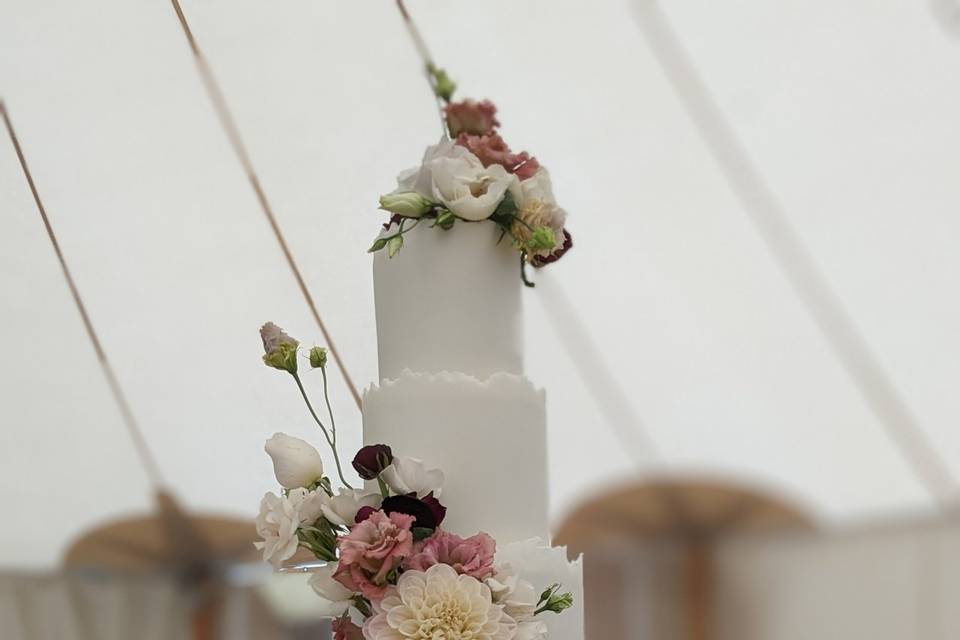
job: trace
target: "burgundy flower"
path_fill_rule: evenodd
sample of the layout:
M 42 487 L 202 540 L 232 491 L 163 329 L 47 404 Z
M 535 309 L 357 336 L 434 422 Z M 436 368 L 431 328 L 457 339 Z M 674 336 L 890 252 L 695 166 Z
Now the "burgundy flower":
M 442 520 L 446 510 L 430 493 L 431 504 L 429 504 L 424 500 L 419 499 L 414 495 L 404 495 L 392 496 L 384 499 L 380 509 L 388 514 L 405 514 L 414 518 L 413 528 L 434 529 L 439 525 L 438 517 Z
M 358 524 L 364 521 L 370 517 L 377 510 L 373 507 L 369 506 L 362 506 L 357 512 L 354 522 Z
M 555 262 L 561 258 L 568 251 L 573 247 L 572 235 L 564 228 L 564 242 L 563 246 L 547 256 L 536 256 L 532 259 L 531 263 L 534 267 L 539 268 L 551 263 Z
M 433 512 L 436 523 L 436 526 L 439 527 L 445 518 L 447 508 L 439 502 L 432 492 L 420 500 Z
M 375 479 L 387 467 L 393 462 L 393 453 L 389 446 L 382 444 L 375 444 L 362 447 L 353 459 L 352 465 L 362 479 L 369 480 Z
M 451 137 L 455 138 L 462 133 L 481 135 L 492 133 L 500 125 L 495 116 L 497 109 L 490 100 L 476 101 L 468 99 L 460 102 L 451 103 L 444 108 Z

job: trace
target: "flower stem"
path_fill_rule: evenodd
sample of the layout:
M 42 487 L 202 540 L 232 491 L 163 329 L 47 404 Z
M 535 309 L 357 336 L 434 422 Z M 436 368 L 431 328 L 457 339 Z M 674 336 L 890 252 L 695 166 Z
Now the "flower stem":
M 526 287 L 533 288 L 537 285 L 529 280 L 526 269 L 527 265 L 527 255 L 524 250 L 521 254 L 521 262 L 520 260 L 521 274 L 522 282 Z
M 322 431 L 326 440 L 332 451 L 339 477 L 344 486 L 349 489 L 353 488 L 345 479 L 343 474 L 342 467 L 335 443 L 335 439 L 333 439 L 327 429 L 317 415 L 311 403 L 300 378 L 297 373 L 291 373 L 294 379 L 308 408 L 311 415 Z M 326 395 L 326 387 L 325 389 L 325 397 Z

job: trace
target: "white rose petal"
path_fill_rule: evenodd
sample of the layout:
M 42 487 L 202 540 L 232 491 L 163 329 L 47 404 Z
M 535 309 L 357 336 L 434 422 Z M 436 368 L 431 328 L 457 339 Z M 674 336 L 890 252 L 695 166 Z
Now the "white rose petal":
M 463 219 L 473 221 L 485 220 L 492 215 L 508 190 L 517 181 L 516 177 L 509 173 L 501 166 L 496 164 L 486 167 L 471 153 L 466 156 L 455 158 L 442 158 L 432 161 L 433 197 L 448 207 L 454 214 Z
M 433 199 L 433 182 L 432 173 L 433 161 L 443 158 L 461 158 L 467 156 L 475 157 L 466 148 L 456 144 L 451 140 L 441 140 L 438 144 L 428 147 L 425 152 L 420 166 L 406 170 L 398 176 L 398 188 L 394 193 L 408 192 L 413 191 L 428 199 Z
M 382 472 L 381 477 L 394 492 L 401 495 L 415 493 L 420 499 L 431 493 L 436 497 L 440 496 L 444 480 L 444 474 L 439 468 L 428 469 L 421 460 L 409 457 L 395 456 L 392 463 Z
M 266 442 L 265 450 L 272 459 L 276 478 L 283 488 L 292 489 L 308 486 L 323 476 L 323 464 L 319 452 L 311 445 L 304 440 L 281 433 L 277 433 Z
M 290 491 L 287 498 L 296 510 L 300 524 L 314 524 L 323 514 L 323 509 L 330 498 L 320 489 L 309 491 L 304 488 L 299 488 Z
M 518 181 L 510 186 L 510 191 L 518 208 L 522 208 L 531 201 L 539 201 L 551 205 L 556 205 L 556 201 L 553 193 L 552 182 L 549 173 L 546 168 L 541 167 L 533 176 L 523 181 Z
M 308 583 L 323 601 L 317 613 L 322 616 L 338 617 L 344 614 L 351 606 L 354 593 L 332 578 L 338 567 L 338 563 L 330 563 L 312 572 Z
M 359 489 L 340 489 L 337 495 L 327 498 L 321 508 L 324 516 L 328 521 L 334 524 L 348 527 L 354 524 L 357 513 L 362 506 L 369 506 L 378 509 L 383 497 L 378 493 L 367 493 Z

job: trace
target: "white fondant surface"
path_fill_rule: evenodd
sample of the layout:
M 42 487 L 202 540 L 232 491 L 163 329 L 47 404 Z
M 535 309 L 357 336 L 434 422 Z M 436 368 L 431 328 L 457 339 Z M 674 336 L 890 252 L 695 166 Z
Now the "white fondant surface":
M 573 606 L 560 614 L 544 613 L 537 618 L 546 622 L 549 631 L 548 636 L 550 640 L 584 640 L 584 601 L 582 567 L 582 557 L 570 563 L 566 556 L 566 548 L 548 546 L 544 539 L 529 539 L 498 546 L 496 559 L 498 564 L 507 563 L 521 574 L 522 578 L 540 590 L 559 582 L 562 586 L 560 592 L 570 592 L 573 597 Z
M 500 233 L 496 225 L 488 221 L 476 223 L 459 222 L 449 231 L 429 227 L 431 221 L 425 220 L 405 235 L 403 249 L 391 259 L 385 250 L 375 253 L 373 266 L 380 379 L 396 379 L 404 369 L 423 372 L 458 371 L 484 379 L 497 372 L 522 373 L 522 348 L 520 258 L 507 239 L 497 244 Z
M 448 508 L 444 529 L 465 536 L 484 531 L 499 541 L 521 540 L 533 537 L 548 539 L 546 456 L 545 394 L 524 377 L 503 373 L 495 374 L 485 381 L 460 373 L 443 372 L 434 374 L 414 373 L 407 370 L 395 380 L 384 380 L 379 387 L 374 385 L 365 392 L 363 406 L 364 440 L 366 444 L 384 443 L 390 445 L 396 454 L 419 458 L 429 465 L 442 468 L 446 478 L 441 500 Z

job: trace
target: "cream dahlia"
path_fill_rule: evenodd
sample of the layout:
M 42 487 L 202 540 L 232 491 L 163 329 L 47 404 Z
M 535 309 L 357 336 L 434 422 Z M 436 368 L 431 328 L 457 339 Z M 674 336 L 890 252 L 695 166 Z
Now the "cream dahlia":
M 511 640 L 516 633 L 516 623 L 492 602 L 490 589 L 483 583 L 467 575 L 460 575 L 448 565 L 437 564 L 424 571 L 411 570 L 403 573 L 396 586 L 390 589 L 382 601 L 376 605 L 376 614 L 364 623 L 364 635 L 367 640 L 415 640 L 440 638 L 454 640 Z

